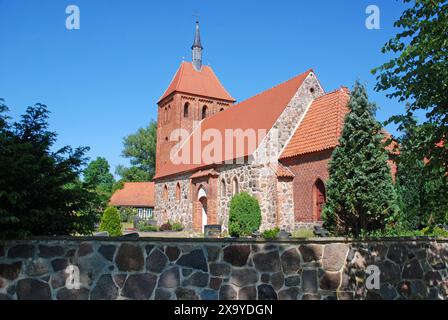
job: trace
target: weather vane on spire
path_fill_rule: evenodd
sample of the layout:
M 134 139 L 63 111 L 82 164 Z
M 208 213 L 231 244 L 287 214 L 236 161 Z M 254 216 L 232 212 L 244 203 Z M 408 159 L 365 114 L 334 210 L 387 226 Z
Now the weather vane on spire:
M 196 26 L 195 33 L 194 42 L 191 48 L 192 50 L 192 62 L 193 66 L 196 71 L 201 71 L 202 65 L 202 51 L 203 49 L 200 38 L 199 23 L 200 22 L 196 21 Z
M 195 20 L 195 22 L 199 22 L 199 14 L 195 12 L 195 14 L 194 12 L 192 16 Z

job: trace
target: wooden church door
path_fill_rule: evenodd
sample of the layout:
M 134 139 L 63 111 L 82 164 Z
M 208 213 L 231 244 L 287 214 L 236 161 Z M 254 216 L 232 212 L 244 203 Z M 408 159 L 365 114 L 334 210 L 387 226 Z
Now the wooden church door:
M 319 179 L 315 182 L 313 190 L 314 196 L 313 194 L 314 201 L 314 205 L 315 219 L 320 222 L 322 212 L 325 202 L 326 198 L 325 191 L 325 186 L 321 179 Z

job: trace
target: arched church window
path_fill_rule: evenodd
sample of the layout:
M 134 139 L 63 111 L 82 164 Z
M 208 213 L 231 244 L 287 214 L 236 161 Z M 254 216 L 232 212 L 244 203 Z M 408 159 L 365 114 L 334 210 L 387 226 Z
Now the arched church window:
M 239 193 L 239 185 L 238 181 L 236 177 L 234 177 L 232 184 L 233 182 L 233 195 L 235 195 Z
M 326 199 L 326 193 L 325 186 L 322 180 L 321 179 L 317 179 L 314 184 L 313 187 L 313 207 L 314 217 L 317 221 L 321 220 L 321 215 Z
M 226 184 L 224 179 L 222 179 L 221 182 L 221 196 L 224 197 L 226 196 Z
M 181 184 L 177 183 L 176 188 L 176 201 L 180 201 L 181 194 L 181 190 L 180 185 Z
M 165 184 L 163 191 L 163 199 L 166 200 L 168 199 L 168 189 L 166 185 Z
M 207 107 L 205 104 L 202 109 L 202 119 L 205 119 L 207 116 Z
M 189 114 L 189 104 L 187 101 L 184 106 L 183 114 L 184 118 L 188 118 Z

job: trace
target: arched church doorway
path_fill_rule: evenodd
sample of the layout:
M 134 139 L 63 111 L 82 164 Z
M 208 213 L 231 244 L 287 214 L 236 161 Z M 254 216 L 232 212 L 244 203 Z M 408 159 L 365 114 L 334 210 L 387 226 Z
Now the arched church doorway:
M 317 179 L 313 187 L 313 207 L 314 217 L 317 221 L 321 220 L 322 211 L 325 204 L 326 198 L 325 186 L 322 180 L 321 179 Z
M 207 196 L 205 191 L 202 187 L 199 189 L 198 196 L 198 201 L 200 202 L 201 206 L 201 229 L 203 233 L 204 231 L 204 226 L 207 225 L 208 221 L 207 212 Z

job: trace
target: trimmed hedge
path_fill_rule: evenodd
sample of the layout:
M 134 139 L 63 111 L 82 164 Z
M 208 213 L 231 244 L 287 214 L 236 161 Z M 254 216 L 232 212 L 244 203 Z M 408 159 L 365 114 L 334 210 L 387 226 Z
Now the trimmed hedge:
M 110 207 L 106 208 L 102 216 L 100 225 L 99 230 L 102 231 L 107 231 L 111 237 L 121 236 L 122 235 L 121 226 L 120 215 L 118 210 L 114 207 Z
M 258 230 L 261 224 L 261 212 L 259 204 L 257 199 L 246 192 L 242 192 L 232 197 L 230 205 L 229 224 L 229 235 L 236 237 L 249 236 Z
M 269 229 L 264 231 L 261 235 L 263 238 L 268 239 L 273 239 L 277 238 L 278 235 L 280 231 L 281 230 L 277 227 L 273 228 L 275 229 Z
M 153 225 L 148 225 L 143 224 L 139 225 L 139 231 L 144 232 L 155 232 L 159 231 L 159 228 L 157 226 Z

